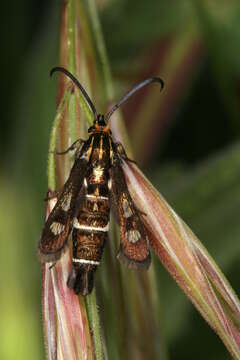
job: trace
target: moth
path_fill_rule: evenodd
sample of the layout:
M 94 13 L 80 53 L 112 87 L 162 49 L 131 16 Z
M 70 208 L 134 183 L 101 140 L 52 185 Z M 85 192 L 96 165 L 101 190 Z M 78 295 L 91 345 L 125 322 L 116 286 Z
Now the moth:
M 75 150 L 75 160 L 68 179 L 60 193 L 56 204 L 45 223 L 38 246 L 38 257 L 42 263 L 55 263 L 64 252 L 68 244 L 68 239 L 72 238 L 72 266 L 67 283 L 68 287 L 73 289 L 76 294 L 88 295 L 93 290 L 94 274 L 100 263 L 103 249 L 108 237 L 110 208 L 117 216 L 119 221 L 121 238 L 119 251 L 117 257 L 131 268 L 137 269 L 139 268 L 146 269 L 150 266 L 151 258 L 148 240 L 142 218 L 145 214 L 141 213 L 134 203 L 129 192 L 122 167 L 123 162 L 132 161 L 127 156 L 122 144 L 113 140 L 109 124 L 109 119 L 118 108 L 138 90 L 152 83 L 159 83 L 162 89 L 164 85 L 163 80 L 157 77 L 149 78 L 138 84 L 120 99 L 105 116 L 97 113 L 96 109 L 86 91 L 76 78 L 67 70 L 61 67 L 56 67 L 51 70 L 51 75 L 57 71 L 63 73 L 71 79 L 81 92 L 87 104 L 93 113 L 94 117 L 94 123 L 88 130 L 88 140 L 79 139 L 65 151 L 58 154 L 64 154 L 71 150 Z

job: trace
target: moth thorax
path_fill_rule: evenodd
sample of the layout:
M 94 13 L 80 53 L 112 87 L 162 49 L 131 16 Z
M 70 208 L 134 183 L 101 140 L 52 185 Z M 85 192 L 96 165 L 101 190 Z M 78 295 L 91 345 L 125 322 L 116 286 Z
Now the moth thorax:
M 98 160 L 106 159 L 107 157 L 106 149 L 102 146 L 101 147 L 97 147 L 93 150 L 92 157 L 93 159 Z

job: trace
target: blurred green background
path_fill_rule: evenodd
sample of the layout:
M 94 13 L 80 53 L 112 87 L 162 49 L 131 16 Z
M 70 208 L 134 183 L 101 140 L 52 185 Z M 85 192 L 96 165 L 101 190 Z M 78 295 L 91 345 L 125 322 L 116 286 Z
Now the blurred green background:
M 116 99 L 138 81 L 149 76 L 159 75 L 165 80 L 165 91 L 160 95 L 156 89 L 150 88 L 138 94 L 123 109 L 136 159 L 144 171 L 167 200 L 198 236 L 226 275 L 238 295 L 240 286 L 240 223 L 239 219 L 240 197 L 239 181 L 240 177 L 240 50 L 240 4 L 238 0 L 170 0 L 151 0 L 147 2 L 134 0 L 97 0 L 114 81 Z M 35 257 L 36 245 L 44 219 L 44 198 L 47 187 L 46 170 L 49 132 L 55 112 L 57 82 L 49 79 L 49 70 L 58 63 L 58 40 L 60 1 L 55 2 L 23 0 L 5 3 L 2 9 L 0 27 L 2 35 L 1 54 L 1 145 L 0 200 L 1 241 L 0 264 L 1 268 L 0 299 L 0 359 L 44 359 L 41 320 L 41 282 L 40 265 Z M 220 341 L 182 293 L 161 265 L 157 264 L 158 283 L 162 301 L 160 310 L 162 327 L 161 340 L 165 345 L 169 359 L 230 359 L 229 355 Z

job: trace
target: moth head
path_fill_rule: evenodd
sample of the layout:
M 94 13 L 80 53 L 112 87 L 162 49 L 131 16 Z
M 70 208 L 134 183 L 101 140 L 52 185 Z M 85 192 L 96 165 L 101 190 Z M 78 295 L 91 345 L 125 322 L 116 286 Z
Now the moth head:
M 98 114 L 96 119 L 94 121 L 93 126 L 92 126 L 88 129 L 88 133 L 101 132 L 110 132 L 109 125 L 106 123 L 104 115 L 100 114 Z

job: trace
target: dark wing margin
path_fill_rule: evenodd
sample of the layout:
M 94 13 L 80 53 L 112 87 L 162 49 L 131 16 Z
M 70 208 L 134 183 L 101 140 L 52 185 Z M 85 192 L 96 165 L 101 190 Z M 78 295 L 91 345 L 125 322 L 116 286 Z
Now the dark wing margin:
M 120 225 L 121 242 L 119 252 L 117 257 L 130 268 L 137 269 L 147 269 L 151 262 L 151 255 L 149 249 L 148 240 L 143 223 L 142 224 L 141 216 L 132 199 L 129 193 L 122 168 L 120 160 L 117 160 L 110 169 L 110 176 L 112 181 L 111 196 L 111 206 L 114 206 L 113 213 L 117 212 Z
M 49 262 L 53 262 L 59 259 L 66 248 L 69 234 L 72 228 L 72 218 L 73 218 L 77 199 L 82 187 L 87 167 L 88 161 L 84 158 L 77 158 L 71 170 L 70 175 L 63 188 L 58 198 L 58 200 L 55 206 L 51 212 L 44 226 L 38 246 L 37 256 L 42 263 Z

